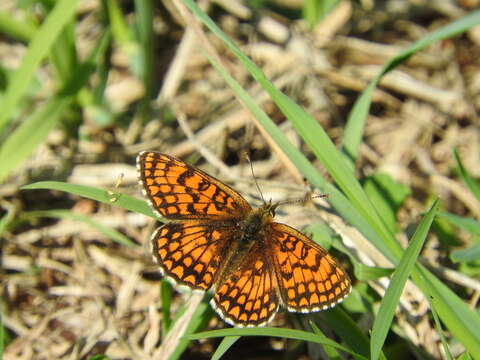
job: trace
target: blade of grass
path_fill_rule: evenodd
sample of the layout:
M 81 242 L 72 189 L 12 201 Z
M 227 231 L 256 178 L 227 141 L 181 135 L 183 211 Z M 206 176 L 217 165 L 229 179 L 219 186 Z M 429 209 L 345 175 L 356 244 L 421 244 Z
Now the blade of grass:
M 318 318 L 338 335 L 349 348 L 355 352 L 367 358 L 369 357 L 369 340 L 354 320 L 340 307 L 335 307 L 333 308 L 319 313 Z
M 385 294 L 381 302 L 380 308 L 373 324 L 370 347 L 371 354 L 370 359 L 377 360 L 382 348 L 393 319 L 397 305 L 407 280 L 413 269 L 421 250 L 438 208 L 438 200 L 436 200 L 419 225 L 412 238 L 410 243 L 393 275 Z
M 40 109 L 22 123 L 6 140 L 0 147 L 0 181 L 1 182 L 6 178 L 11 171 L 19 166 L 44 139 L 59 121 L 61 117 L 73 102 L 78 91 L 84 86 L 95 69 L 93 62 L 95 58 L 106 50 L 109 36 L 108 33 L 103 36 L 85 62 L 84 61 L 72 75 L 70 79 L 60 91 Z
M 103 225 L 93 220 L 86 216 L 79 214 L 74 213 L 68 210 L 47 210 L 43 211 L 38 211 L 26 212 L 21 214 L 21 219 L 26 219 L 41 218 L 45 217 L 62 219 L 60 218 L 70 219 L 82 222 L 94 228 L 107 237 L 120 244 L 129 247 L 137 247 L 138 245 L 132 241 L 127 237 L 119 232 L 113 229 Z
M 155 77 L 153 73 L 153 2 L 152 0 L 135 0 L 135 12 L 137 17 L 137 21 L 136 25 L 139 39 L 141 58 L 139 73 L 145 88 L 145 94 L 139 104 L 138 110 L 143 122 L 147 118 L 152 97 L 153 81 Z
M 15 19 L 9 13 L 0 12 L 0 32 L 6 34 L 11 37 L 19 40 L 24 42 L 28 42 L 35 34 L 37 27 L 33 23 L 26 21 L 19 21 Z
M 454 360 L 454 359 L 450 351 L 448 343 L 441 325 L 439 317 L 435 309 L 435 307 L 430 305 L 435 324 L 435 326 L 439 335 L 444 349 L 447 360 Z M 427 300 L 430 302 L 427 296 Z
M 88 186 L 61 182 L 49 181 L 44 181 L 26 185 L 20 188 L 23 190 L 43 189 L 54 190 L 58 190 L 81 196 L 107 204 L 119 206 L 125 209 L 146 215 L 147 216 L 157 219 L 157 218 L 151 209 L 145 201 L 134 198 L 124 194 L 119 194 L 115 202 L 111 202 L 111 196 L 108 191 Z
M 12 208 L 8 208 L 6 213 L 4 214 L 0 220 L 0 239 L 2 239 L 2 234 L 7 230 L 8 226 L 12 221 L 15 217 L 15 213 L 12 206 Z M 1 247 L 1 243 L 0 241 L 0 245 Z
M 472 310 L 443 282 L 438 279 L 422 266 L 417 265 L 416 270 L 411 274 L 414 281 L 425 293 L 429 292 L 431 295 L 431 304 L 436 307 L 437 313 L 456 339 L 458 339 L 472 355 L 476 359 L 480 359 L 480 338 L 478 330 L 480 326 L 479 314 Z
M 188 346 L 192 339 L 189 338 L 190 334 L 197 330 L 205 327 L 208 323 L 212 316 L 212 310 L 208 302 L 201 302 L 195 311 L 192 317 L 190 322 L 187 327 L 185 334 L 177 345 L 175 349 L 167 360 L 175 360 L 180 359 L 183 353 Z
M 434 42 L 449 38 L 462 33 L 480 23 L 480 11 L 474 11 L 468 15 L 453 22 L 423 37 L 396 56 L 389 60 L 372 80 L 356 102 L 352 110 L 349 115 L 345 129 L 343 141 L 343 150 L 347 157 L 354 162 L 358 155 L 358 151 L 363 135 L 363 131 L 370 107 L 373 92 L 382 77 L 397 66 L 419 51 L 430 45 Z
M 240 336 L 231 336 L 229 337 L 224 337 L 212 356 L 210 360 L 219 360 L 231 347 L 232 346 L 240 339 Z
M 50 12 L 45 21 L 35 34 L 29 45 L 27 52 L 23 58 L 22 63 L 13 76 L 6 91 L 5 96 L 1 104 L 0 121 L 0 133 L 8 121 L 10 116 L 16 105 L 23 95 L 27 87 L 40 63 L 48 54 L 57 37 L 60 33 L 65 25 L 72 19 L 78 0 L 61 0 L 55 3 L 54 9 Z
M 473 261 L 480 260 L 480 243 L 478 243 L 474 245 L 464 249 L 454 251 L 450 253 L 450 259 L 454 262 L 458 263 L 459 262 L 469 262 Z
M 340 354 L 335 348 L 325 345 L 323 345 L 323 348 L 326 354 L 328 359 L 337 360 L 341 360 L 342 358 Z M 319 338 L 328 339 L 323 333 L 317 326 L 314 322 L 310 321 L 310 325 L 313 331 Z
M 265 327 L 263 328 L 232 328 L 202 332 L 185 336 L 186 338 L 191 340 L 217 337 L 240 336 L 265 336 L 286 338 L 326 345 L 345 352 L 353 356 L 354 358 L 366 360 L 367 358 L 354 352 L 330 339 L 320 337 L 315 334 L 306 331 L 278 328 L 273 328 Z
M 463 181 L 470 190 L 474 195 L 476 197 L 477 201 L 480 201 L 480 186 L 470 175 L 463 165 L 457 150 L 454 147 L 453 153 L 456 163 Z
M 3 305 L 2 308 L 0 310 L 0 359 L 3 359 L 3 355 L 5 344 L 5 330 L 3 320 Z
M 170 329 L 172 322 L 170 309 L 172 297 L 172 286 L 169 281 L 163 278 L 161 282 L 160 289 L 161 300 L 162 312 L 162 321 L 163 331 L 164 337 Z
M 0 148 L 0 162 L 2 165 L 0 168 L 0 183 L 8 176 L 11 171 L 19 166 L 46 137 L 57 124 L 64 113 L 73 102 L 73 98 L 69 97 L 62 97 L 51 100 L 38 111 L 30 117 L 25 120 L 5 141 Z
M 439 212 L 437 216 L 447 220 L 456 226 L 475 235 L 480 236 L 480 222 L 475 220 L 471 218 L 462 217 L 457 215 L 446 212 Z

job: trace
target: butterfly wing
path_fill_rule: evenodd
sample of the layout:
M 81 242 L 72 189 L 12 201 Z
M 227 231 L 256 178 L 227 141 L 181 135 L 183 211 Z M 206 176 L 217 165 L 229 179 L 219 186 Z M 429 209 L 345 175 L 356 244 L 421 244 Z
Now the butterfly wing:
M 230 272 L 226 274 L 222 282 L 218 284 L 215 294 L 211 302 L 212 306 L 223 319 L 230 324 L 236 326 L 241 327 L 264 326 L 275 316 L 279 306 L 278 287 L 276 278 L 271 267 L 273 265 L 267 260 L 265 250 L 261 248 L 259 241 L 254 245 Z
M 251 207 L 245 199 L 233 189 L 216 179 L 178 159 L 162 153 L 146 151 L 140 153 L 137 159 L 137 166 L 140 182 L 143 187 L 144 193 L 153 209 L 159 216 L 174 220 L 201 219 L 209 221 L 235 219 L 241 218 L 251 211 Z
M 215 281 L 224 262 L 229 245 L 233 239 L 233 229 L 228 226 L 218 226 L 193 220 L 177 223 L 168 223 L 159 228 L 152 237 L 153 253 L 157 260 L 163 274 L 181 284 L 193 289 L 206 290 L 210 288 Z
M 329 308 L 342 301 L 349 293 L 351 289 L 351 284 L 348 276 L 341 266 L 327 251 L 315 243 L 303 234 L 287 225 L 278 223 L 270 223 L 267 232 L 267 238 L 271 250 L 276 273 L 279 284 L 279 291 L 283 302 L 289 311 L 302 312 L 308 312 L 317 311 Z

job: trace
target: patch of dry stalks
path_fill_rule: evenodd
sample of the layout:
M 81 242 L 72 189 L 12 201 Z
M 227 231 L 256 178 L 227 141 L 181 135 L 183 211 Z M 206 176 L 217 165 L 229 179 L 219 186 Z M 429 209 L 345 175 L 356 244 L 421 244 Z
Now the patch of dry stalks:
M 114 359 L 158 359 L 162 314 L 159 305 L 159 278 L 149 252 L 149 236 L 154 226 L 152 219 L 56 192 L 19 191 L 18 186 L 43 179 L 60 180 L 112 189 L 119 174 L 125 174 L 120 192 L 141 196 L 134 168 L 134 158 L 139 150 L 160 150 L 178 157 L 201 156 L 208 161 L 199 163 L 203 169 L 229 182 L 243 194 L 255 196 L 248 167 L 241 158 L 242 151 L 252 152 L 256 174 L 266 197 L 276 200 L 301 197 L 307 190 L 299 175 L 276 153 L 271 151 L 265 138 L 251 127 L 252 120 L 199 51 L 195 34 L 182 28 L 180 15 L 171 3 L 165 2 L 155 15 L 159 93 L 157 99 L 158 117 L 143 125 L 134 119 L 128 127 L 112 126 L 105 128 L 96 125 L 87 110 L 83 115 L 80 140 L 72 139 L 59 129 L 52 132 L 47 141 L 0 190 L 3 209 L 14 209 L 17 214 L 30 210 L 67 208 L 123 233 L 142 246 L 132 250 L 118 245 L 86 225 L 68 220 L 43 220 L 26 224 L 5 235 L 2 244 L 2 296 L 6 310 L 5 325 L 16 337 L 6 348 L 5 359 L 78 359 L 102 352 Z M 375 93 L 357 168 L 359 177 L 381 172 L 410 187 L 413 191 L 398 215 L 403 230 L 418 222 L 429 198 L 439 194 L 444 209 L 463 216 L 480 217 L 480 206 L 453 172 L 452 148 L 457 147 L 466 167 L 474 176 L 479 177 L 480 136 L 478 114 L 480 106 L 480 31 L 478 27 L 460 37 L 432 45 L 384 78 Z M 405 46 L 427 33 L 466 13 L 469 9 L 449 0 L 447 11 L 437 2 L 407 1 L 397 14 L 387 12 L 389 1 L 383 9 L 354 7 L 346 0 L 310 33 L 303 24 L 266 11 L 255 14 L 241 2 L 216 1 L 209 3 L 203 2 L 217 22 L 264 71 L 269 78 L 317 119 L 337 144 L 341 139 L 347 115 L 359 93 L 387 60 Z M 408 284 L 397 319 L 404 336 L 436 358 L 440 358 L 439 338 L 427 314 L 427 302 L 413 284 Z M 341 219 L 311 206 L 293 205 L 285 207 L 282 220 L 299 228 L 308 223 L 326 220 L 341 234 L 347 245 L 355 247 L 358 259 L 369 265 L 389 266 L 385 259 Z M 107 97 L 115 110 L 120 112 L 133 107 L 143 93 L 141 83 L 128 72 L 125 55 L 114 48 Z M 263 91 L 216 39 L 210 36 L 210 40 L 232 73 L 297 146 L 308 154 L 308 150 Z M 473 305 L 480 294 L 480 283 L 455 271 L 446 260 L 445 250 L 432 233 L 423 254 L 431 266 L 442 271 L 441 279 L 456 288 L 467 288 Z M 87 49 L 96 35 L 93 30 L 100 2 L 90 0 L 77 27 L 78 49 Z M 19 62 L 24 51 L 23 45 L 2 39 L 2 62 Z M 207 358 L 214 347 L 211 342 L 191 345 L 185 358 Z M 165 123 L 162 110 L 166 104 L 180 122 Z M 369 284 L 382 295 L 386 283 L 381 281 Z M 173 313 L 183 301 L 179 295 L 173 305 Z M 286 316 L 279 316 L 276 325 L 286 325 Z M 214 317 L 210 326 L 224 325 Z M 468 243 L 468 237 L 460 233 L 459 239 Z M 369 318 L 359 321 L 369 327 Z M 398 239 L 407 241 L 403 231 Z M 265 359 L 276 353 L 272 348 Z

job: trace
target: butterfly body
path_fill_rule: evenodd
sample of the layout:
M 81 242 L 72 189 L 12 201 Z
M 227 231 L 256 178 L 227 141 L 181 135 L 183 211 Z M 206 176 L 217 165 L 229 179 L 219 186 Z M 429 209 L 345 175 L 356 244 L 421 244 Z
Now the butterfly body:
M 273 319 L 281 303 L 290 311 L 301 312 L 317 311 L 333 306 L 347 296 L 351 288 L 349 277 L 338 263 L 325 250 L 301 233 L 287 225 L 274 222 L 276 204 L 268 203 L 254 210 L 243 197 L 227 185 L 180 160 L 166 154 L 151 152 L 141 152 L 137 159 L 139 178 L 150 204 L 158 215 L 174 221 L 161 226 L 152 237 L 153 252 L 163 273 L 177 282 L 197 290 L 215 290 L 211 304 L 224 320 L 235 326 L 262 326 Z

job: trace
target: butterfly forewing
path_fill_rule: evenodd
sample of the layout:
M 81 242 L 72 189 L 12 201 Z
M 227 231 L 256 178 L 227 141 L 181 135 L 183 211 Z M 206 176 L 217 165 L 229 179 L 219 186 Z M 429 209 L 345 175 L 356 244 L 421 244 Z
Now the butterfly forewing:
M 331 255 L 325 250 L 301 233 L 287 225 L 278 223 L 270 223 L 267 237 L 272 253 L 273 261 L 279 284 L 279 288 L 283 303 L 290 311 L 303 312 L 308 312 L 326 309 L 333 306 L 345 298 L 350 291 L 351 285 L 347 274 Z
M 165 154 L 154 152 L 141 152 L 137 159 L 139 178 L 145 193 L 152 207 L 160 216 L 174 220 L 190 219 L 225 220 L 244 217 L 252 209 L 247 201 L 234 190 L 216 179 L 178 159 Z

